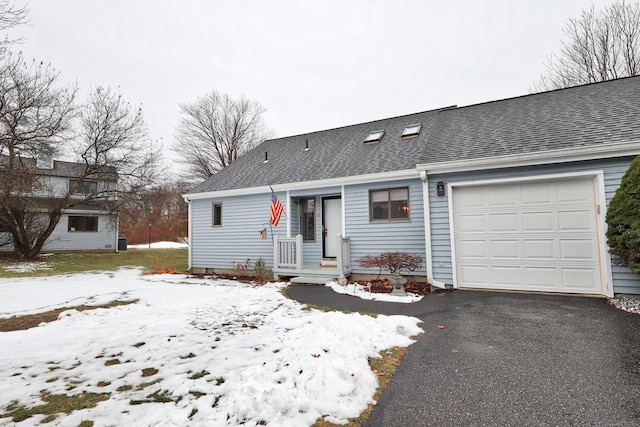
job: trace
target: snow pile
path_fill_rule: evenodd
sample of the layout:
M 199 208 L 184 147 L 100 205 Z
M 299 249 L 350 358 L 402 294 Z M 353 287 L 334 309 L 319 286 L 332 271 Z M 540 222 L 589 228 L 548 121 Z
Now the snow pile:
M 344 286 L 335 281 L 329 281 L 325 286 L 329 287 L 334 291 L 341 294 L 344 294 L 358 297 L 363 299 L 388 302 L 409 303 L 420 301 L 423 297 L 423 296 L 411 293 L 409 293 L 405 296 L 398 296 L 385 293 L 374 293 L 370 292 L 370 288 L 364 285 L 357 283 L 348 284 Z
M 36 271 L 42 271 L 51 270 L 52 266 L 47 262 L 23 262 L 2 266 L 1 268 L 6 271 L 10 272 L 19 273 L 28 273 Z
M 68 310 L 55 321 L 29 330 L 0 333 L 0 408 L 6 408 L 13 400 L 30 407 L 41 404 L 41 389 L 53 394 L 111 393 L 110 398 L 91 408 L 60 415 L 47 426 L 76 426 L 87 419 L 101 425 L 225 426 L 240 425 L 308 426 L 321 416 L 332 422 L 340 422 L 360 414 L 371 401 L 378 381 L 366 360 L 386 348 L 411 345 L 411 337 L 421 333 L 417 319 L 404 316 L 379 316 L 375 318 L 354 313 L 307 311 L 300 304 L 281 295 L 282 282 L 255 287 L 228 280 L 201 279 L 180 275 L 141 276 L 138 270 L 123 270 L 110 274 L 83 274 L 32 279 L 8 279 L 0 281 L 0 318 L 79 304 L 98 304 L 117 299 L 138 302 L 113 308 L 76 312 Z M 39 415 L 29 419 L 30 426 L 42 422 L 45 416 Z M 153 396 L 166 396 L 170 402 L 155 403 Z M 142 372 L 154 372 L 148 368 L 158 369 L 157 373 L 144 377 Z

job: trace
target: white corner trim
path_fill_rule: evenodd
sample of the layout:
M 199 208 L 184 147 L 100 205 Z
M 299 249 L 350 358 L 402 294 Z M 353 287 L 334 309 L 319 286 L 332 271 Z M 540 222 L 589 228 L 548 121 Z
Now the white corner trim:
M 370 174 L 345 177 L 280 184 L 272 185 L 275 192 L 284 191 L 313 189 L 317 188 L 358 184 L 409 179 L 416 179 L 420 177 L 420 173 L 415 169 L 404 170 Z M 260 186 L 258 187 L 244 188 L 229 190 L 224 190 L 200 193 L 182 194 L 185 201 L 210 198 L 256 194 L 271 192 L 269 186 Z
M 559 163 L 636 155 L 640 154 L 640 140 L 631 142 L 592 145 L 587 147 L 575 147 L 531 153 L 498 156 L 476 159 L 458 160 L 447 162 L 418 164 L 416 170 L 431 173 L 447 173 L 498 168 L 517 167 L 534 165 Z

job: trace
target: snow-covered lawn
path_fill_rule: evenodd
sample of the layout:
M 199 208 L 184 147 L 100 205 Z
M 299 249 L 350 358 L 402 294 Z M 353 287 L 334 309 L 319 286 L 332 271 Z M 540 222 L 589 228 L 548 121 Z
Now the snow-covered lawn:
M 378 380 L 366 361 L 384 349 L 412 344 L 411 337 L 421 333 L 417 319 L 403 316 L 369 316 L 302 309 L 302 305 L 281 295 L 282 282 L 256 287 L 232 281 L 192 278 L 182 275 L 141 275 L 138 269 L 107 273 L 0 280 L 0 318 L 43 312 L 55 308 L 85 304 L 97 305 L 115 300 L 138 302 L 106 309 L 62 312 L 58 320 L 27 330 L 0 333 L 0 415 L 13 403 L 30 407 L 42 404 L 43 389 L 50 394 L 110 393 L 109 398 L 95 407 L 60 415 L 46 426 L 78 426 L 83 421 L 93 421 L 95 426 L 229 426 L 234 425 L 307 426 L 321 416 L 336 423 L 360 414 L 372 399 Z M 17 425 L 38 425 L 45 417 L 37 415 Z M 0 418 L 0 425 L 14 425 L 10 418 Z M 159 397 L 169 401 L 165 403 L 151 402 Z

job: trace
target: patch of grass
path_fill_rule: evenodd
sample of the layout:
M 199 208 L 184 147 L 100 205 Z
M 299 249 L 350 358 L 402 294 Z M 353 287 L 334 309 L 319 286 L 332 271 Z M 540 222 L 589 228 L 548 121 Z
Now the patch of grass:
M 82 305 L 69 307 L 60 308 L 41 313 L 30 315 L 16 316 L 8 318 L 4 318 L 0 319 L 0 332 L 5 332 L 21 330 L 25 330 L 36 327 L 42 323 L 47 323 L 57 320 L 60 313 L 67 310 L 74 309 L 78 311 L 94 310 L 100 308 L 108 308 L 135 303 L 138 301 L 137 300 L 127 301 L 119 301 L 115 300 L 106 304 L 93 306 Z M 51 370 L 57 368 L 48 368 Z
M 155 380 L 150 382 L 144 383 L 142 383 L 135 388 L 137 389 L 135 390 L 140 391 L 144 389 L 161 381 L 163 379 L 159 378 Z
M 205 370 L 203 370 L 199 372 L 192 375 L 193 376 L 188 377 L 193 380 L 199 379 L 207 375 L 209 375 L 209 372 Z
M 134 387 L 131 385 L 124 385 L 117 388 L 116 391 L 121 392 L 123 392 L 131 390 Z
M 79 427 L 93 427 L 94 423 L 95 422 L 88 420 L 84 420 L 86 421 L 82 421 L 78 426 Z
M 395 347 L 380 352 L 380 358 L 369 358 L 369 364 L 373 372 L 378 376 L 379 384 L 377 388 L 373 399 L 377 402 L 385 388 L 386 388 L 405 354 L 406 348 Z M 369 417 L 375 405 L 370 403 L 367 408 L 356 418 L 349 419 L 346 427 L 362 427 Z M 338 425 L 326 421 L 320 417 L 311 427 L 337 427 Z
M 141 346 L 145 345 L 145 342 L 140 342 L 133 345 L 133 346 L 137 348 L 141 347 Z
M 198 409 L 197 408 L 193 408 L 188 417 L 190 420 L 198 411 Z
M 159 372 L 159 370 L 151 367 L 152 368 L 146 368 L 142 369 L 142 377 L 147 377 L 155 375 Z
M 97 383 L 97 387 L 101 387 L 99 388 L 105 387 L 111 384 L 111 382 L 109 381 L 101 381 Z
M 172 399 L 168 390 L 159 390 L 155 392 L 148 395 L 146 399 L 136 400 L 131 400 L 130 403 L 132 405 L 137 405 L 147 403 L 164 403 L 175 402 L 180 400 L 180 398 Z
M 0 278 L 13 277 L 40 277 L 44 276 L 96 271 L 96 266 L 100 266 L 100 271 L 115 271 L 122 267 L 142 267 L 145 272 L 159 271 L 164 272 L 184 272 L 188 269 L 187 249 L 130 249 L 119 252 L 76 252 L 54 253 L 44 259 L 50 270 L 38 270 L 21 273 L 3 270 L 3 266 L 16 264 L 18 262 L 15 257 L 8 255 L 0 256 Z M 42 258 L 37 261 L 42 263 Z
M 194 396 L 194 397 L 199 398 L 203 396 L 207 395 L 207 393 L 198 391 L 191 391 L 188 393 Z
M 51 383 L 56 381 L 60 378 L 58 377 L 53 377 L 48 379 L 44 382 L 48 383 Z
M 106 361 L 105 361 L 104 365 L 106 366 L 110 366 L 114 365 L 121 364 L 121 362 L 119 359 L 115 358 L 116 359 L 110 359 Z
M 182 359 L 194 358 L 197 356 L 193 353 L 191 352 L 188 354 L 183 356 L 179 356 L 181 360 Z
M 0 418 L 12 418 L 12 422 L 21 422 L 37 414 L 48 415 L 45 419 L 49 422 L 55 420 L 55 414 L 64 413 L 69 414 L 75 410 L 80 410 L 95 407 L 97 403 L 110 399 L 110 393 L 88 393 L 84 392 L 76 395 L 56 394 L 49 394 L 43 392 L 42 399 L 46 404 L 31 407 L 19 406 L 16 402 L 5 409 L 9 412 L 4 413 L 0 413 Z

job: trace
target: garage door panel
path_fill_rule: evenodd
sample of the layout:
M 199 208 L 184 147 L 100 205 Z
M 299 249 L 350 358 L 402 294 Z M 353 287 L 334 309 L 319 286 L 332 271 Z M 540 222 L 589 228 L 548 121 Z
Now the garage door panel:
M 475 286 L 485 286 L 490 283 L 489 278 L 490 277 L 489 268 L 485 265 L 475 265 L 471 264 L 469 265 L 465 265 L 461 270 L 461 276 L 463 281 L 467 283 L 471 283 Z
M 494 189 L 488 193 L 488 205 L 493 207 L 506 206 L 504 205 L 512 206 L 517 203 L 517 189 L 512 187 L 502 187 Z
M 572 180 L 565 182 L 559 182 L 556 184 L 557 192 L 557 203 L 570 203 L 581 202 L 590 203 L 594 202 L 594 197 L 593 184 L 591 180 Z
M 519 285 L 522 281 L 522 267 L 513 267 L 503 266 L 501 267 L 497 267 L 493 269 L 493 279 L 491 283 L 492 285 L 496 285 L 502 287 L 507 287 L 511 288 Z
M 594 229 L 595 224 L 595 220 L 593 217 L 593 210 L 583 209 L 581 210 L 575 210 L 560 212 L 558 214 L 558 231 L 590 231 Z
M 559 242 L 561 259 L 565 261 L 574 260 L 585 261 L 597 261 L 597 252 L 591 243 L 592 243 L 592 239 L 561 239 Z
M 477 258 L 485 259 L 487 256 L 487 241 L 483 239 L 484 240 L 464 240 L 460 247 L 461 249 L 459 256 L 464 259 L 479 259 Z
M 537 231 L 554 231 L 554 222 L 555 216 L 553 212 L 549 211 L 545 211 L 543 212 L 527 212 L 522 214 L 522 231 L 526 232 Z
M 523 185 L 521 188 L 521 197 L 523 205 L 529 205 L 533 204 L 536 205 L 547 204 L 551 199 L 551 190 L 548 184 L 544 183 L 535 183 L 537 184 Z
M 515 213 L 504 213 L 502 214 L 490 214 L 489 217 L 490 232 L 513 232 L 517 231 L 518 227 L 518 215 Z
M 568 291 L 573 291 L 577 290 L 579 291 L 592 289 L 596 286 L 599 286 L 599 271 L 592 268 L 582 268 L 578 269 L 568 268 L 562 268 L 562 274 L 564 289 Z
M 463 233 L 484 232 L 486 228 L 484 221 L 484 214 L 469 214 L 467 215 L 460 215 L 457 219 L 457 226 L 460 227 L 460 231 Z
M 556 286 L 556 268 L 552 267 L 525 267 L 525 286 L 521 287 L 521 289 L 526 289 L 527 287 L 542 288 L 550 290 L 554 289 Z
M 498 184 L 467 187 L 453 187 L 452 194 L 454 243 L 456 256 L 456 279 L 458 287 L 472 287 L 502 289 L 602 294 L 602 284 L 599 246 L 600 232 L 596 221 L 594 178 L 581 177 L 513 184 Z
M 507 259 L 511 260 L 515 260 L 519 259 L 519 252 L 520 241 L 516 239 L 511 240 L 491 240 L 486 243 L 491 247 L 490 254 L 493 260 L 499 259 L 505 260 Z
M 523 239 L 523 246 L 524 250 L 523 257 L 526 260 L 552 260 L 556 258 L 555 241 L 554 239 Z

